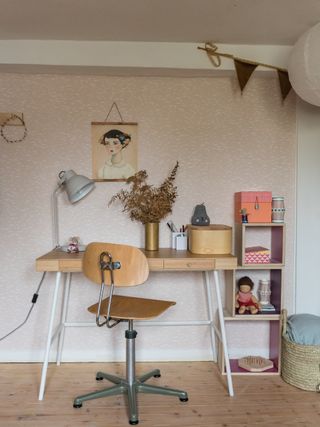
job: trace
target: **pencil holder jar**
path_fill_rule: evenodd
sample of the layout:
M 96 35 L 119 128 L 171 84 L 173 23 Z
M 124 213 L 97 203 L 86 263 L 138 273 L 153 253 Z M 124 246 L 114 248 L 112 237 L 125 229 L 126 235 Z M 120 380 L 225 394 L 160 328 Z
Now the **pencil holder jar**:
M 173 232 L 171 233 L 172 243 L 172 248 L 178 250 L 186 250 L 187 248 L 187 233 L 185 232 Z

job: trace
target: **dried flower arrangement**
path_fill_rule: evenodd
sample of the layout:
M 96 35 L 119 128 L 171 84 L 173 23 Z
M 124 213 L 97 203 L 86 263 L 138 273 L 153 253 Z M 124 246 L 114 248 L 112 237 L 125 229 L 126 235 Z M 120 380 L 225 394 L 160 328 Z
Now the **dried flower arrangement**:
M 131 185 L 131 190 L 126 190 L 122 189 L 110 199 L 108 206 L 117 201 L 121 202 L 123 206 L 123 212 L 129 213 L 130 219 L 133 221 L 138 221 L 143 224 L 160 222 L 165 217 L 172 212 L 172 208 L 177 196 L 177 188 L 174 183 L 179 165 L 178 161 L 169 175 L 158 188 L 146 183 L 148 176 L 146 170 L 139 171 L 134 175 L 127 179 L 126 183 Z

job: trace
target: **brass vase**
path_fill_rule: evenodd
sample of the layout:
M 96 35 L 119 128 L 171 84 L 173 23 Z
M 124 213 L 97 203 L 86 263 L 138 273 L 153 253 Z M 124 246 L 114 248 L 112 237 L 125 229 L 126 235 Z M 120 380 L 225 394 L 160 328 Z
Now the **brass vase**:
M 155 251 L 159 249 L 159 223 L 146 223 L 145 226 L 145 250 Z

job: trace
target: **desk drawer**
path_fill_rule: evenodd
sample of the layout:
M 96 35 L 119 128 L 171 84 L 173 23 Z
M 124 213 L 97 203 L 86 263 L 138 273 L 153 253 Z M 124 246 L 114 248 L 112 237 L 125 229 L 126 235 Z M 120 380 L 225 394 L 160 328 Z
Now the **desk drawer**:
M 163 269 L 163 261 L 162 259 L 152 258 L 147 258 L 149 269 L 151 271 L 162 271 Z
M 39 272 L 46 272 L 44 271 L 51 272 L 55 272 L 59 271 L 59 260 L 55 260 L 49 259 L 50 260 L 37 259 L 36 262 L 36 271 Z
M 64 272 L 82 272 L 82 260 L 76 260 L 71 259 L 69 260 L 60 260 L 59 265 L 59 271 Z
M 200 271 L 209 270 L 213 270 L 215 267 L 215 260 L 213 259 L 164 259 L 164 270 L 182 270 L 186 271 L 191 270 L 202 270 Z

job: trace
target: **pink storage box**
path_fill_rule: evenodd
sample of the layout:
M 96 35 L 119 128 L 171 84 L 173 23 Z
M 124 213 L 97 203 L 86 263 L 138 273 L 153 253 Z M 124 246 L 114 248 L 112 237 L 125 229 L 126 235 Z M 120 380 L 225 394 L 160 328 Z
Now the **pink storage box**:
M 259 246 L 254 246 L 256 247 L 251 247 L 245 248 L 245 264 L 268 264 L 271 262 L 270 251 L 269 249 Z

